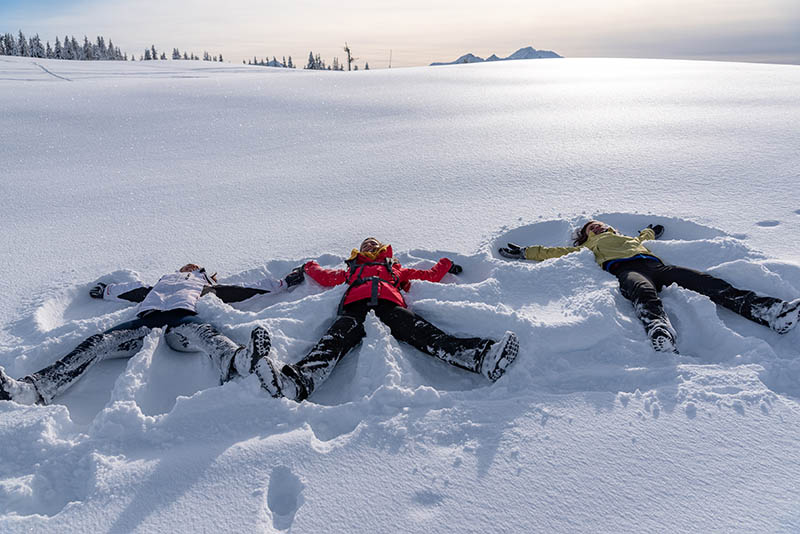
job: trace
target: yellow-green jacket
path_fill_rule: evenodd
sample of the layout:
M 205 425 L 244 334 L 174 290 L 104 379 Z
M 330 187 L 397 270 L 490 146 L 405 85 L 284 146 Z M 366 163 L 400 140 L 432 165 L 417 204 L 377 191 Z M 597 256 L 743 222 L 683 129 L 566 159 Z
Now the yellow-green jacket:
M 582 247 L 588 248 L 594 253 L 597 263 L 602 267 L 607 261 L 629 258 L 641 254 L 656 257 L 642 243 L 642 241 L 655 239 L 654 231 L 648 227 L 641 231 L 638 237 L 633 237 L 620 234 L 613 228 L 609 228 L 606 232 L 595 234 L 588 232 L 589 236 L 585 243 L 577 247 L 556 247 L 530 246 L 525 249 L 526 259 L 539 261 L 558 257 L 581 250 Z

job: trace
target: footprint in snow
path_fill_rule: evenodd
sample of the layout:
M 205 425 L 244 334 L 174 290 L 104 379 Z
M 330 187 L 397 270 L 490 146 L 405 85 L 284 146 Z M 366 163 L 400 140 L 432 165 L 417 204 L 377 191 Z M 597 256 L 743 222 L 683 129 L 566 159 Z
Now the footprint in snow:
M 779 225 L 781 221 L 773 220 L 763 220 L 765 221 L 760 221 L 756 223 L 757 226 L 764 227 L 774 227 Z
M 284 466 L 278 466 L 273 469 L 270 477 L 267 498 L 267 505 L 272 513 L 273 521 L 273 527 L 279 530 L 285 530 L 290 527 L 297 512 L 303 501 L 302 497 L 303 483 L 290 469 Z

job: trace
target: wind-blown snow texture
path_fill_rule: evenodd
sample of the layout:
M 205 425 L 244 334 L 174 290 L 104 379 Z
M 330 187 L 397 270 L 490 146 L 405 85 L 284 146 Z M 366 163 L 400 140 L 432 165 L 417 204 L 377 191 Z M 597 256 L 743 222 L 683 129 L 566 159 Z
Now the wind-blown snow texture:
M 152 282 L 190 260 L 220 271 L 223 283 L 255 283 L 266 276 L 281 276 L 310 257 L 332 268 L 367 234 L 392 242 L 402 263 L 426 268 L 443 255 L 464 266 L 462 276 L 447 275 L 442 284 L 415 282 L 407 298 L 414 310 L 452 333 L 499 337 L 507 328 L 518 332 L 522 352 L 508 374 L 494 385 L 397 343 L 374 316 L 366 321 L 367 336 L 308 403 L 269 399 L 253 377 L 218 386 L 216 373 L 205 355 L 173 353 L 155 329 L 133 359 L 102 362 L 52 407 L 0 403 L 0 529 L 4 532 L 624 532 L 795 532 L 800 530 L 800 348 L 800 328 L 783 337 L 715 306 L 706 298 L 673 286 L 662 291 L 666 308 L 679 334 L 680 357 L 654 353 L 614 278 L 600 269 L 588 251 L 540 263 L 502 261 L 493 250 L 510 240 L 522 244 L 567 244 L 571 228 L 591 215 L 632 234 L 650 222 L 666 225 L 666 234 L 651 249 L 669 262 L 707 270 L 741 286 L 787 299 L 800 297 L 800 196 L 796 191 L 800 161 L 800 67 L 706 62 L 577 59 L 344 73 L 286 71 L 192 62 L 92 63 L 3 58 L 0 62 L 1 197 L 0 224 L 0 365 L 16 378 L 50 364 L 90 335 L 133 316 L 134 308 L 91 299 L 86 292 L 95 280 Z M 273 333 L 273 355 L 286 362 L 300 359 L 331 322 L 341 292 L 307 282 L 289 294 L 258 297 L 232 307 L 209 295 L 200 301 L 199 313 L 241 344 L 257 324 Z

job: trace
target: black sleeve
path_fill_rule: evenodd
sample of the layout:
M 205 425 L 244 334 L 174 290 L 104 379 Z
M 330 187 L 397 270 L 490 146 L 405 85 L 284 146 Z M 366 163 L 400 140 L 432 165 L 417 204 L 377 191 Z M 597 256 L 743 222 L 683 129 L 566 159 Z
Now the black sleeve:
M 268 290 L 229 285 L 215 285 L 207 292 L 214 292 L 222 301 L 227 303 L 238 302 L 245 300 L 257 295 L 271 293 Z
M 142 287 L 134 289 L 124 293 L 120 294 L 117 298 L 127 300 L 133 302 L 142 302 L 153 287 L 147 287 Z

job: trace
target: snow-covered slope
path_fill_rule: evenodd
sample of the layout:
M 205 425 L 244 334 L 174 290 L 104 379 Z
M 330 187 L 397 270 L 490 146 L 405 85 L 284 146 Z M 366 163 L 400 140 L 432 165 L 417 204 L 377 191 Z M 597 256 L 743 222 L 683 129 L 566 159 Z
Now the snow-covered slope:
M 414 284 L 407 298 L 413 309 L 452 333 L 497 337 L 510 328 L 520 335 L 521 357 L 494 386 L 397 343 L 374 316 L 366 321 L 367 337 L 308 403 L 269 399 L 253 377 L 219 386 L 205 356 L 171 352 L 156 329 L 133 359 L 102 362 L 55 405 L 35 408 L 0 401 L 0 529 L 4 532 L 280 532 L 794 532 L 800 529 L 800 455 L 795 451 L 800 433 L 800 329 L 782 337 L 675 286 L 661 293 L 679 335 L 680 357 L 654 353 L 613 277 L 599 269 L 588 251 L 537 264 L 502 260 L 493 253 L 499 244 L 567 244 L 571 228 L 591 215 L 630 233 L 657 221 L 668 229 L 651 250 L 669 262 L 707 270 L 740 286 L 784 298 L 800 297 L 800 196 L 796 192 L 800 162 L 800 67 L 706 62 L 578 59 L 347 73 L 295 71 L 193 62 L 87 63 L 1 58 L 0 63 L 0 162 L 3 167 L 0 256 L 0 364 L 15 378 L 53 362 L 87 336 L 133 316 L 132 308 L 88 298 L 87 290 L 96 279 L 151 282 L 188 261 L 200 262 L 231 283 L 253 283 L 266 276 L 280 276 L 310 257 L 333 267 L 367 234 L 391 242 L 403 264 L 425 267 L 444 255 L 464 266 L 463 275 Z M 232 307 L 211 296 L 200 301 L 199 313 L 242 343 L 256 324 L 273 334 L 275 356 L 289 362 L 300 358 L 329 325 L 342 292 L 307 283 L 287 295 L 258 297 Z

